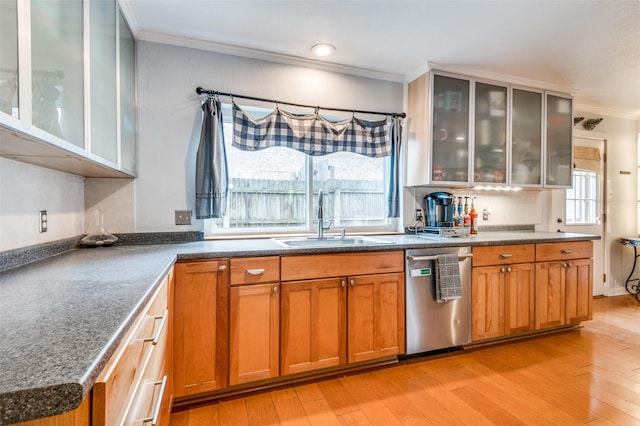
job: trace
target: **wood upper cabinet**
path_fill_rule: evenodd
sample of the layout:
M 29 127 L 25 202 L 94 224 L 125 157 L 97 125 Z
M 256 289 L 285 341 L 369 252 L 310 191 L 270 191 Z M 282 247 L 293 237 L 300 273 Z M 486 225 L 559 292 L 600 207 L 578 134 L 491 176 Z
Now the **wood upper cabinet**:
M 224 259 L 211 261 L 183 263 L 176 264 L 174 342 L 174 388 L 176 397 L 190 395 L 215 390 L 226 387 L 228 351 L 228 274 L 229 260 Z
M 346 277 L 286 282 L 281 285 L 281 375 L 294 374 L 324 368 L 333 367 L 346 363 L 346 319 L 347 281 Z
M 577 323 L 592 318 L 592 283 L 593 277 L 592 258 L 592 241 L 582 241 L 580 242 L 554 243 L 537 244 L 536 249 L 536 264 L 535 329 L 542 329 Z
M 472 337 L 473 341 L 501 337 L 533 330 L 534 326 L 534 296 L 535 272 L 534 268 L 535 248 L 533 244 L 514 245 L 479 247 L 473 249 L 472 290 Z
M 348 362 L 357 362 L 395 355 L 404 353 L 404 274 L 400 273 L 383 274 L 349 277 L 348 304 L 348 354 L 347 358 Z
M 236 385 L 279 376 L 279 292 L 280 284 L 274 283 L 239 286 L 232 286 L 230 290 L 230 301 L 229 310 L 230 316 L 229 385 Z
M 243 258 L 230 259 L 230 270 L 229 329 L 229 386 L 277 377 L 279 373 L 280 296 L 279 270 L 279 256 Z

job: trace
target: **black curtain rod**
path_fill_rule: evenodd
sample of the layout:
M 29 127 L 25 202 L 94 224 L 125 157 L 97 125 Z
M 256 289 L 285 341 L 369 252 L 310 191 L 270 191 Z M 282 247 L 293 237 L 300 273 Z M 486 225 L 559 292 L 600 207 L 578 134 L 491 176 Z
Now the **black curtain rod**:
M 196 87 L 196 93 L 200 95 L 205 94 L 209 96 L 213 96 L 216 95 L 240 98 L 271 103 L 302 107 L 307 108 L 311 108 L 325 110 L 345 112 L 365 114 L 384 115 L 394 117 L 406 118 L 405 112 L 399 113 L 394 113 L 360 110 L 355 110 L 339 108 L 332 108 L 286 102 L 276 100 L 257 97 L 240 95 L 204 89 L 201 87 Z

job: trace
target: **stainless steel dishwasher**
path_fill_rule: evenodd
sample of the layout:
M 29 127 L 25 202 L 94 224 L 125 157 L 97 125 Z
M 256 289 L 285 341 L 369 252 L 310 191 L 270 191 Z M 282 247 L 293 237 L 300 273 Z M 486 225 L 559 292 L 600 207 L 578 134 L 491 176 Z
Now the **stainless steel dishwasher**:
M 438 248 L 407 250 L 406 255 L 405 306 L 406 314 L 406 354 L 410 355 L 462 346 L 471 342 L 471 247 L 451 247 L 449 248 Z M 462 298 L 456 300 L 438 303 L 435 298 L 435 262 L 436 256 L 442 254 L 457 254 L 459 259 Z

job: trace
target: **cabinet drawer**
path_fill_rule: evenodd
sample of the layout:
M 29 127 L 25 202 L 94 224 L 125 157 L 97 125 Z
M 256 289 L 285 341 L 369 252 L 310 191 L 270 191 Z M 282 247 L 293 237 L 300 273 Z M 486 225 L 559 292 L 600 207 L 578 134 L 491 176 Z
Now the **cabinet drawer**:
M 154 338 L 161 337 L 167 331 L 168 309 L 168 278 L 167 276 L 148 305 L 109 361 L 96 381 L 93 390 L 93 425 L 108 425 L 119 424 L 122 420 L 133 394 L 135 386 L 143 372 L 143 368 L 147 363 L 154 349 Z
M 581 241 L 579 242 L 544 243 L 540 244 L 536 244 L 536 261 L 544 261 L 563 260 L 583 258 L 592 258 L 592 241 Z
M 505 264 L 524 263 L 533 262 L 535 258 L 535 248 L 534 244 L 523 244 L 519 245 L 503 245 L 497 246 L 473 247 L 473 259 L 472 263 L 474 267 L 479 266 L 500 265 Z
M 279 257 L 275 256 L 269 257 L 258 257 L 230 259 L 230 284 L 234 285 L 253 284 L 280 281 L 280 272 Z
M 404 251 L 388 251 L 386 252 L 374 252 L 339 254 L 306 255 L 300 256 L 285 256 L 281 258 L 281 280 L 285 281 L 357 275 L 363 275 L 394 272 L 404 272 Z
M 125 416 L 124 425 L 138 425 L 147 424 L 152 420 L 157 420 L 156 425 L 168 425 L 170 413 L 169 398 L 170 394 L 169 371 L 166 356 L 169 343 L 168 335 L 169 327 L 164 327 L 160 332 L 156 345 L 152 347 L 148 361 L 145 366 L 141 366 L 142 371 L 140 380 L 136 385 L 130 407 Z

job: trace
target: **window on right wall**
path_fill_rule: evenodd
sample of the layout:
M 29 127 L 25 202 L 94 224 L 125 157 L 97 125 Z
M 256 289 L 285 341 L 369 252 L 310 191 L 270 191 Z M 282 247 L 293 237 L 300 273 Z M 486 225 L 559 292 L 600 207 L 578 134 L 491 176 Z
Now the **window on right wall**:
M 593 171 L 579 170 L 573 170 L 573 187 L 566 190 L 566 224 L 571 225 L 594 225 L 598 224 L 597 209 L 597 196 L 598 192 L 597 183 L 597 173 Z

